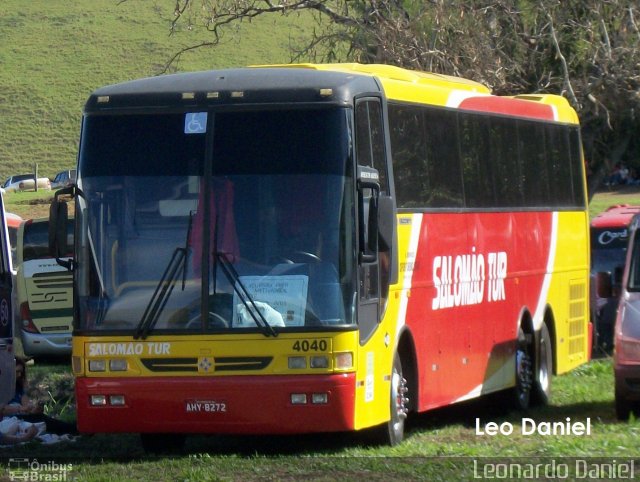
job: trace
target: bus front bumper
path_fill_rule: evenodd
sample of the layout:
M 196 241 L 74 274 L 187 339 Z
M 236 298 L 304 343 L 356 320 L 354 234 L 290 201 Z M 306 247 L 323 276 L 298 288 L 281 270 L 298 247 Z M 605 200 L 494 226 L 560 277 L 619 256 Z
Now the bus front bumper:
M 193 377 L 154 377 L 92 378 L 80 377 L 76 379 L 77 422 L 79 431 L 85 433 L 129 432 L 140 433 L 283 434 L 346 431 L 354 429 L 355 373 L 334 375 Z

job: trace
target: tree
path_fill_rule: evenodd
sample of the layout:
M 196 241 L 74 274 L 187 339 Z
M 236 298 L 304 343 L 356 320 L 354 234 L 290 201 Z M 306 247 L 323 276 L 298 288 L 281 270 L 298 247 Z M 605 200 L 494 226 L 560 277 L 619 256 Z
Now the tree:
M 292 52 L 292 60 L 377 62 L 465 77 L 485 83 L 497 94 L 540 93 L 557 93 L 566 96 L 581 117 L 586 156 L 594 170 L 602 172 L 618 161 L 625 161 L 640 170 L 640 142 L 636 140 L 640 122 L 636 115 L 640 107 L 640 9 L 633 0 L 363 0 L 176 0 L 172 27 L 175 32 L 184 24 L 190 29 L 207 29 L 211 39 L 188 49 L 216 45 L 226 29 L 237 23 L 266 15 L 290 15 L 305 11 L 314 15 L 316 26 L 304 44 Z

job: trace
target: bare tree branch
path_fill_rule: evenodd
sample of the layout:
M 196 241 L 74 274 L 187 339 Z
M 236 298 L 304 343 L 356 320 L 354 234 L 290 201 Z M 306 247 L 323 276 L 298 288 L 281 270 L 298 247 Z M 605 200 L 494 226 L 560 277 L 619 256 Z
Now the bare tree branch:
M 566 59 L 562 53 L 560 46 L 553 23 L 553 19 L 549 14 L 549 27 L 553 43 L 556 50 L 556 54 L 561 63 L 563 72 L 564 80 L 564 84 L 569 95 L 571 101 L 573 105 L 579 107 L 580 105 L 573 89 L 570 78 L 570 74 Z
M 292 61 L 354 61 L 366 63 L 377 62 L 466 77 L 483 82 L 497 93 L 548 92 L 566 95 L 581 117 L 586 144 L 594 150 L 587 155 L 596 159 L 606 157 L 606 146 L 627 145 L 638 152 L 627 155 L 640 159 L 640 142 L 628 142 L 640 129 L 640 122 L 635 113 L 640 111 L 640 34 L 637 20 L 637 0 L 448 0 L 174 0 L 170 26 L 172 35 L 197 35 L 199 40 L 175 53 L 163 68 L 165 72 L 185 53 L 217 45 L 225 32 L 244 21 L 270 15 L 310 14 L 316 23 L 306 39 L 291 47 Z

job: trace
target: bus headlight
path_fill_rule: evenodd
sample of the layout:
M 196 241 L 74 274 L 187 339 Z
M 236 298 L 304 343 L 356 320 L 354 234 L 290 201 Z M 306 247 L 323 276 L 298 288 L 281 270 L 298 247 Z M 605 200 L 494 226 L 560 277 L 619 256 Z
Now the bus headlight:
M 291 403 L 294 405 L 298 405 L 307 404 L 307 395 L 303 393 L 295 393 L 291 394 Z
M 106 406 L 107 404 L 107 399 L 105 395 L 92 395 L 90 399 L 90 402 L 91 406 Z
M 353 352 L 345 352 L 343 353 L 336 353 L 334 356 L 335 363 L 334 364 L 335 369 L 342 370 L 349 369 L 353 368 Z
M 301 356 L 293 356 L 288 358 L 288 368 L 291 369 L 304 369 L 307 367 L 306 362 L 306 358 Z
M 127 360 L 125 359 L 114 359 L 109 361 L 109 370 L 112 371 L 126 371 L 127 369 Z
M 310 359 L 310 367 L 313 368 L 328 368 L 329 364 L 328 358 L 325 356 L 311 356 Z
M 102 372 L 106 371 L 106 361 L 102 359 L 97 359 L 99 360 L 89 360 L 89 371 L 94 372 Z
M 312 396 L 312 403 L 315 404 L 327 404 L 328 402 L 328 394 L 326 393 L 313 393 Z
M 109 398 L 109 402 L 111 406 L 124 406 L 125 404 L 125 399 L 124 395 L 110 395 Z

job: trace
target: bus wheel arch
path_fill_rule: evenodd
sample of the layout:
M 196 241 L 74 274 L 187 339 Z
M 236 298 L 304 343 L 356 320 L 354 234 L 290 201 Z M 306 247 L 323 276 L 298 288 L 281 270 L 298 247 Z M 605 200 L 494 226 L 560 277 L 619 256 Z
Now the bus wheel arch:
M 407 407 L 410 413 L 418 411 L 418 378 L 417 359 L 414 341 L 411 333 L 408 329 L 404 329 L 400 334 L 396 350 L 396 356 L 398 356 L 402 364 L 402 368 L 408 391 L 406 398 L 408 398 Z
M 382 443 L 393 446 L 399 444 L 404 438 L 405 426 L 408 413 L 414 410 L 417 404 L 415 395 L 417 376 L 415 349 L 412 338 L 408 330 L 404 330 L 399 336 L 398 343 L 393 353 L 393 357 L 390 376 L 389 420 L 377 429 L 376 439 Z
M 551 394 L 552 377 L 556 370 L 556 350 L 554 350 L 555 342 L 555 328 L 554 319 L 550 308 L 546 309 L 544 319 L 539 329 L 535 334 L 535 376 L 532 394 L 532 403 L 536 405 L 544 405 L 548 404 Z

